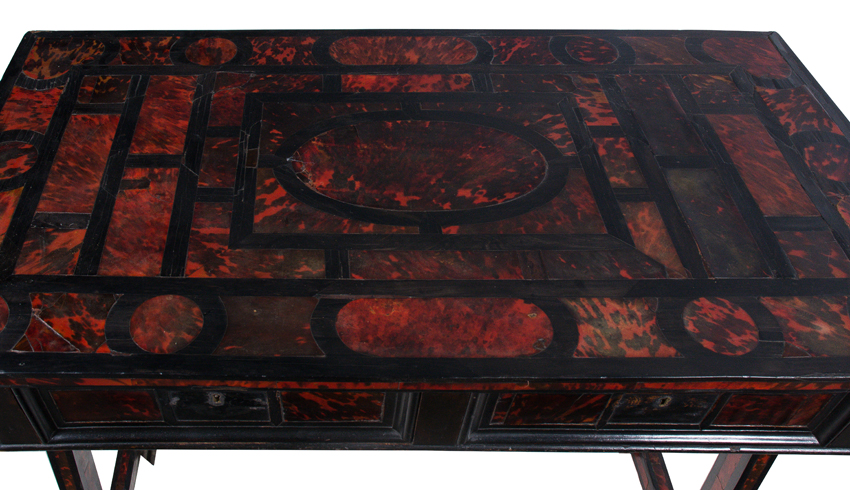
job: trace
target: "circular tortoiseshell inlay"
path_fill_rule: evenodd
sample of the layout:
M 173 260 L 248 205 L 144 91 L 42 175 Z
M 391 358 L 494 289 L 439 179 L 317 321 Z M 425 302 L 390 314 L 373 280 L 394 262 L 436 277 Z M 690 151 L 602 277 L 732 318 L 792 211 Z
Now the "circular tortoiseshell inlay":
M 290 160 L 301 181 L 316 192 L 343 202 L 376 208 L 415 211 L 468 209 L 501 203 L 527 194 L 542 182 L 546 173 L 546 159 L 530 143 L 509 133 L 491 128 L 463 123 L 432 121 L 380 121 L 359 123 L 334 129 L 316 136 L 300 147 Z
M 229 40 L 221 38 L 205 38 L 195 42 L 188 47 L 185 52 L 186 58 L 193 63 L 204 66 L 214 66 L 223 64 L 233 59 L 236 55 L 238 50 L 236 44 Z
M 130 321 L 130 333 L 135 343 L 144 350 L 152 353 L 163 354 L 175 353 L 187 346 L 197 337 L 203 327 L 204 320 L 202 312 L 196 303 L 186 297 L 170 295 L 165 295 L 152 298 L 142 303 L 133 314 Z
M 9 307 L 5 300 L 0 296 L 0 333 L 4 329 L 8 321 L 9 315 L 10 314 Z
M 684 310 L 683 317 L 685 326 L 690 335 L 705 348 L 719 354 L 734 356 L 745 354 L 753 350 L 758 344 L 758 330 L 752 318 L 743 308 L 725 299 L 719 298 L 700 298 L 689 303 Z
M 584 63 L 602 65 L 612 63 L 618 59 L 619 55 L 617 48 L 609 42 L 603 39 L 579 36 L 569 39 L 565 46 L 567 52 L 575 59 Z
M 0 144 L 0 179 L 5 179 L 13 177 L 29 170 L 36 161 L 38 154 L 37 149 L 33 146 L 29 144 L 21 142 L 6 142 Z
M 105 45 L 100 41 L 92 39 L 56 38 L 58 39 L 41 38 L 36 41 L 23 66 L 23 73 L 32 78 L 41 80 L 55 78 L 67 72 L 72 66 L 89 63 L 96 60 L 105 50 Z

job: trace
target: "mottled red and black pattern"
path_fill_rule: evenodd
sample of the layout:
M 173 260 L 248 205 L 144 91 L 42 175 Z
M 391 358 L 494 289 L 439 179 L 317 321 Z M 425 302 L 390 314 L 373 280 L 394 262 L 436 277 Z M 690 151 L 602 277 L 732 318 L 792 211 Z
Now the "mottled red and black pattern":
M 38 156 L 38 150 L 32 145 L 21 142 L 12 141 L 10 142 L 0 143 L 0 179 L 5 179 L 10 178 L 25 172 L 34 164 Z
M 253 47 L 253 53 L 249 61 L 250 64 L 261 65 L 316 65 L 312 54 L 312 50 L 316 37 L 304 37 L 254 37 L 248 39 Z
M 806 146 L 803 150 L 804 157 L 811 170 L 816 173 L 827 179 L 842 182 L 850 181 L 850 147 L 843 146 L 832 143 L 824 142 L 819 142 Z
M 601 234 L 607 232 L 585 176 L 581 170 L 570 170 L 565 188 L 561 193 L 550 201 L 520 216 L 488 223 L 451 226 L 442 228 L 445 234 L 567 234 L 572 233 Z
M 197 80 L 195 76 L 151 76 L 130 148 L 130 153 L 153 154 L 182 154 Z
M 340 201 L 374 208 L 422 211 L 470 209 L 500 203 L 523 196 L 539 185 L 546 172 L 546 161 L 536 149 L 524 140 L 505 132 L 482 126 L 450 122 L 413 120 L 365 122 L 328 131 L 310 140 L 298 149 L 290 160 L 301 181 L 319 193 Z
M 78 95 L 77 102 L 82 104 L 119 103 L 123 102 L 126 98 L 130 83 L 131 77 L 127 76 L 123 76 L 101 75 L 102 76 L 88 76 L 84 77 Z
M 271 297 L 252 296 L 248 297 L 222 297 L 227 316 L 227 328 L 225 334 L 213 355 L 275 357 L 281 356 L 312 357 L 325 355 L 316 343 L 311 332 L 310 320 L 318 300 L 310 297 Z
M 22 352 L 45 352 L 68 353 L 79 353 L 79 349 L 54 330 L 46 323 L 37 316 L 33 315 L 24 336 L 12 350 Z
M 377 224 L 348 219 L 324 212 L 305 204 L 288 194 L 278 182 L 272 169 L 260 168 L 257 172 L 257 184 L 254 212 L 254 221 L 253 232 L 258 233 L 374 233 L 418 233 L 418 227 L 403 227 Z
M 546 393 L 519 393 L 513 398 L 513 402 L 503 424 L 513 426 L 540 425 L 594 425 L 609 401 L 610 395 Z
M 565 120 L 556 103 L 546 102 L 514 101 L 516 102 L 459 103 L 454 102 L 438 103 L 425 103 L 421 104 L 423 110 L 444 110 L 477 113 L 508 120 L 519 124 L 535 131 L 548 139 L 565 154 L 575 154 L 574 144 Z
M 621 202 L 620 206 L 636 248 L 666 267 L 668 278 L 685 278 L 690 277 L 688 270 L 683 266 L 659 212 L 657 206 L 654 202 Z
M 158 354 L 168 354 L 177 352 L 185 347 L 195 339 L 203 327 L 204 318 L 201 310 L 195 302 L 184 296 L 166 295 L 152 298 L 145 301 L 134 312 L 130 320 L 130 333 L 135 343 L 145 351 Z
M 199 187 L 233 187 L 235 183 L 235 178 L 238 155 L 239 140 L 235 137 L 207 137 L 205 140 L 198 182 Z
M 0 333 L 4 329 L 8 321 L 9 316 L 10 312 L 9 307 L 6 301 L 0 296 Z
M 749 394 L 736 394 L 731 396 L 711 425 L 716 426 L 803 426 L 809 422 L 819 410 L 830 395 L 814 395 L 792 394 L 763 395 Z
M 649 278 L 666 278 L 666 272 L 663 266 L 634 249 L 624 249 L 620 250 L 570 251 L 541 251 L 542 261 L 547 279 L 575 280 L 580 279 L 626 279 Z
M 320 75 L 253 75 L 245 73 L 218 73 L 216 80 L 216 86 L 212 104 L 209 124 L 213 126 L 239 126 L 241 123 L 246 95 L 250 93 L 285 93 L 318 92 L 322 91 L 322 79 Z
M 820 214 L 811 202 L 774 141 L 756 115 L 742 114 L 740 115 L 711 115 L 707 116 L 751 193 L 765 215 L 772 216 L 816 216 Z
M 588 126 L 611 126 L 618 125 L 619 122 L 612 110 L 610 105 L 596 76 L 594 75 L 570 75 L 576 87 L 574 95 L 581 114 L 584 121 Z
M 33 311 L 33 321 L 40 321 L 47 325 L 57 334 L 61 336 L 80 352 L 87 353 L 106 353 L 110 351 L 106 344 L 105 331 L 106 318 L 116 299 L 113 295 L 63 293 L 34 293 L 30 295 Z
M 806 231 L 802 232 L 778 231 L 776 235 L 782 247 L 785 251 L 800 278 L 811 278 L 824 277 L 845 278 L 850 277 L 850 262 L 830 231 Z
M 319 278 L 325 275 L 324 250 L 231 249 L 228 245 L 231 221 L 231 203 L 196 203 L 186 266 L 186 277 L 249 278 Z
M 347 103 L 269 103 L 263 105 L 263 118 L 261 130 L 260 152 L 265 155 L 274 153 L 287 138 L 304 128 L 318 122 L 344 115 L 368 112 L 395 111 L 402 109 L 399 103 L 368 102 L 351 102 Z
M 153 393 L 148 391 L 100 390 L 71 391 L 57 390 L 49 392 L 65 422 L 118 422 L 131 421 L 138 422 L 162 420 L 162 415 Z
M 119 40 L 120 46 L 119 56 L 115 60 L 125 65 L 171 65 L 170 53 L 171 47 L 179 38 L 175 37 L 137 37 L 133 38 L 122 38 Z
M 38 212 L 56 212 L 91 213 L 100 185 L 112 145 L 119 119 L 119 115 L 72 115 L 61 141 L 38 206 Z
M 684 37 L 657 36 L 659 37 L 622 37 L 621 39 L 630 45 L 633 49 L 635 53 L 635 64 L 660 65 L 691 65 L 700 63 L 686 50 Z
M 606 298 L 566 298 L 560 300 L 571 310 L 578 324 L 579 341 L 573 356 L 578 357 L 677 357 L 679 353 L 665 341 L 656 322 L 657 300 L 649 298 L 621 299 Z
M 610 64 L 618 59 L 619 53 L 616 47 L 609 42 L 603 39 L 580 36 L 569 38 L 564 46 L 569 55 L 573 58 L 584 63 L 600 65 Z
M 577 89 L 569 75 L 561 74 L 537 74 L 533 75 L 525 74 L 504 74 L 492 73 L 490 76 L 495 92 L 572 92 Z
M 175 168 L 126 168 L 107 233 L 104 249 L 98 274 L 112 276 L 159 276 L 161 265 L 179 171 Z
M 702 155 L 707 153 L 699 136 L 689 122 L 676 97 L 663 77 L 654 75 L 617 75 L 616 80 L 633 111 L 634 115 L 644 132 L 653 152 L 662 155 Z
M 32 275 L 69 275 L 73 273 L 86 231 L 85 229 L 73 230 L 67 230 L 48 228 L 31 228 L 28 232 L 15 269 L 15 274 Z
M 38 80 L 55 78 L 69 71 L 72 66 L 89 63 L 97 59 L 105 51 L 105 46 L 101 41 L 94 39 L 60 38 L 38 38 L 28 55 L 23 67 L 23 73 L 27 76 Z
M 690 90 L 698 104 L 704 106 L 716 104 L 740 104 L 744 103 L 745 99 L 729 76 L 723 75 L 689 74 L 682 78 Z
M 636 467 L 638 475 L 642 488 L 656 490 L 673 490 L 672 482 L 668 472 L 661 452 L 637 452 L 631 454 Z
M 530 356 L 545 350 L 552 341 L 553 329 L 548 317 L 539 307 L 523 300 L 508 298 L 369 298 L 353 300 L 341 309 L 336 320 L 336 329 L 342 342 L 356 352 L 380 357 L 437 358 L 498 358 Z
M 667 180 L 678 204 L 690 227 L 705 262 L 714 277 L 747 277 L 768 275 L 753 237 L 727 191 L 715 171 L 699 169 L 669 169 L 667 173 Z
M 342 74 L 341 79 L 343 92 L 465 92 L 474 91 L 472 77 L 468 74 L 458 74 L 448 75 L 440 74 L 418 75 L 380 75 L 362 74 L 350 75 Z
M 315 392 L 286 391 L 279 393 L 284 422 L 377 422 L 382 420 L 385 394 L 380 392 L 324 391 Z
M 850 356 L 850 315 L 848 311 L 847 298 L 842 296 L 823 296 L 819 297 L 767 297 L 760 300 L 770 310 L 781 326 L 786 343 L 790 344 L 812 356 Z
M 850 224 L 850 196 L 843 194 L 828 192 L 827 195 L 830 201 L 833 203 L 845 222 L 845 223 Z
M 593 138 L 596 144 L 597 150 L 610 182 L 613 187 L 646 187 L 646 183 L 641 172 L 629 145 L 628 140 L 624 137 L 619 137 L 615 138 Z
M 464 280 L 487 279 L 544 279 L 544 274 L 542 264 L 538 252 L 444 251 L 409 251 L 351 250 L 349 254 L 351 278 L 356 279 L 378 280 L 382 279 L 397 280 Z
M 41 133 L 45 132 L 64 88 L 63 86 L 41 91 L 30 90 L 15 86 L 12 90 L 0 112 L 0 132 L 17 129 L 29 130 Z
M 477 49 L 470 41 L 455 37 L 427 36 L 414 37 L 406 36 L 352 36 L 337 40 L 329 48 L 329 55 L 340 63 L 350 65 L 456 65 L 468 63 L 477 56 Z
M 4 239 L 20 197 L 23 188 L 18 188 L 16 189 L 0 192 L 0 243 Z
M 197 41 L 188 46 L 185 51 L 185 55 L 188 60 L 193 63 L 204 66 L 212 66 L 224 64 L 234 58 L 238 51 L 236 44 L 229 40 L 221 38 L 205 38 Z
M 791 69 L 769 39 L 765 38 L 742 38 L 721 37 L 705 40 L 702 45 L 704 51 L 715 60 L 732 65 L 740 65 L 751 74 L 760 77 L 783 79 L 791 75 Z
M 839 128 L 817 101 L 805 85 L 791 89 L 774 89 L 758 88 L 759 92 L 768 106 L 779 119 L 786 131 L 790 134 L 802 131 L 818 131 L 842 134 Z
M 691 302 L 684 308 L 683 317 L 685 327 L 692 337 L 704 347 L 719 354 L 734 356 L 741 355 L 751 351 L 758 345 L 758 330 L 754 321 L 746 311 L 735 303 L 722 298 L 700 298 Z
M 505 65 L 554 65 L 561 64 L 549 51 L 550 37 L 538 36 L 499 36 L 482 38 L 492 46 L 494 53 L 492 64 Z

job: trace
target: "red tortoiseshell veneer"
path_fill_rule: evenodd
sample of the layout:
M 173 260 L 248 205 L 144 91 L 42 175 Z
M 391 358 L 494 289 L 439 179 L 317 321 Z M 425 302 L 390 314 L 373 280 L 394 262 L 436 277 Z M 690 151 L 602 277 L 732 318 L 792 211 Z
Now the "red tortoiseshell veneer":
M 659 450 L 751 451 L 718 459 L 707 488 L 757 487 L 778 452 L 850 452 L 850 125 L 777 34 L 701 32 L 433 31 L 263 32 L 32 33 L 26 36 L 0 85 L 0 449 L 47 449 L 62 485 L 75 489 L 90 479 L 88 448 L 122 448 L 116 476 L 132 482 L 142 449 L 160 447 L 567 449 L 632 451 L 645 488 L 670 486 Z

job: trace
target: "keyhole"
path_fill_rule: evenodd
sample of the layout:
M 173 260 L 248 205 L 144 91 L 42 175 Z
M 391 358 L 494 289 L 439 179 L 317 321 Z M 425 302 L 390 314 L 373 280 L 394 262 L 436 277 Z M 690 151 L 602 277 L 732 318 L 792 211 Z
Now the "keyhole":
M 658 406 L 661 407 L 665 407 L 670 404 L 671 400 L 672 400 L 671 397 L 667 396 L 668 397 L 663 397 L 658 400 Z
M 224 397 L 221 393 L 213 392 L 209 392 L 208 395 L 208 404 L 212 406 L 222 406 L 224 403 Z

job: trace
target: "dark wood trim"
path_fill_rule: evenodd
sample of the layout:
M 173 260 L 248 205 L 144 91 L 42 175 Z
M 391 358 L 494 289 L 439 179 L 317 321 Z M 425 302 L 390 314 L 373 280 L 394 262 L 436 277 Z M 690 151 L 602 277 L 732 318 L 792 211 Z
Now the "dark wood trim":
M 631 453 L 643 490 L 673 490 L 672 482 L 668 472 L 661 452 L 650 452 Z
M 718 456 L 701 490 L 757 490 L 777 456 L 773 454 L 758 454 L 724 453 Z

